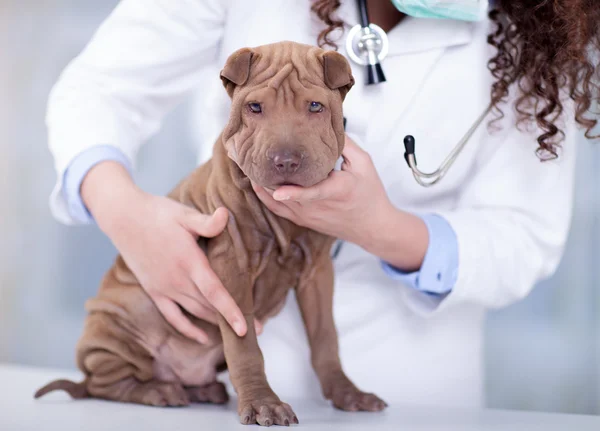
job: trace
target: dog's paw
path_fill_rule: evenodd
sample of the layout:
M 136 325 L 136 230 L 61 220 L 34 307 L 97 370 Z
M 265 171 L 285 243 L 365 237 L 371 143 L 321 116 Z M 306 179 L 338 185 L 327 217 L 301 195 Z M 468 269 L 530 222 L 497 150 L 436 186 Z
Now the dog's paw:
M 244 403 L 240 403 L 239 410 L 241 423 L 246 425 L 259 423 L 257 424 L 264 426 L 279 425 L 288 426 L 291 424 L 298 424 L 299 422 L 297 417 L 289 405 L 280 401 L 272 400 L 267 399 Z
M 387 403 L 386 403 L 374 394 L 362 392 L 356 389 L 346 389 L 348 390 L 335 391 L 332 397 L 333 405 L 337 408 L 346 411 L 361 411 L 376 412 L 381 411 L 387 407 Z

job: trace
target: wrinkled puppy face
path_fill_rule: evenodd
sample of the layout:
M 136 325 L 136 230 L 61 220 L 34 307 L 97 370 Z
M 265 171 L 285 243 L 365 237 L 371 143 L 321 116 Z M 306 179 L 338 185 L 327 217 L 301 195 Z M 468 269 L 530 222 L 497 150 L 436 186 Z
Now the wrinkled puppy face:
M 232 100 L 230 119 L 223 133 L 223 141 L 228 155 L 253 182 L 261 186 L 271 188 L 289 184 L 307 187 L 324 180 L 333 169 L 343 149 L 344 139 L 342 104 L 346 94 L 354 83 L 349 64 L 343 56 L 335 52 L 291 42 L 283 42 L 250 49 L 245 47 L 231 55 L 221 73 L 221 79 Z

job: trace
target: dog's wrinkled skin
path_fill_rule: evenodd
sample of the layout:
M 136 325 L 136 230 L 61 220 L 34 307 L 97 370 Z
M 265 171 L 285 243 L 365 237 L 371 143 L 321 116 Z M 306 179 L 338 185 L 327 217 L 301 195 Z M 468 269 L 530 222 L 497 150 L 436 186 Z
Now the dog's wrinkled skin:
M 344 374 L 339 360 L 337 336 L 332 316 L 333 270 L 329 254 L 333 239 L 275 216 L 259 201 L 250 182 L 272 188 L 282 184 L 313 185 L 327 178 L 341 154 L 344 142 L 342 101 L 354 82 L 348 62 L 339 54 L 296 43 L 284 42 L 251 49 L 241 49 L 230 56 L 220 76 L 232 102 L 230 120 L 215 145 L 212 159 L 198 168 L 171 192 L 170 197 L 207 215 L 222 205 L 230 210 L 230 219 L 224 233 L 204 243 L 210 264 L 240 307 L 246 318 L 248 333 L 239 338 L 221 316 L 218 327 L 189 316 L 211 339 L 210 345 L 201 345 L 183 336 L 168 324 L 120 256 L 103 280 L 97 297 L 86 302 L 88 314 L 83 334 L 77 346 L 77 363 L 87 378 L 81 383 L 58 380 L 39 390 L 36 398 L 54 389 L 64 389 L 76 398 L 92 397 L 158 406 L 180 406 L 195 402 L 225 403 L 229 398 L 224 386 L 216 380 L 217 372 L 227 367 L 239 400 L 238 411 L 242 424 L 287 425 L 299 422 L 290 406 L 282 402 L 268 385 L 254 327 L 254 317 L 263 321 L 274 315 L 282 308 L 289 289 L 295 289 L 310 343 L 312 364 L 319 378 L 324 396 L 342 410 L 380 411 L 386 404 L 374 395 L 361 392 Z

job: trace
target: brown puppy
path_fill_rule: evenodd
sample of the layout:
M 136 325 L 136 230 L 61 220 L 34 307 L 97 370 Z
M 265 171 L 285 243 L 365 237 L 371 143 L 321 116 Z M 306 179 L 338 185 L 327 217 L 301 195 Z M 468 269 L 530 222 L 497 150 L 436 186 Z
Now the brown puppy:
M 340 364 L 337 337 L 332 315 L 333 271 L 329 253 L 334 239 L 275 216 L 259 200 L 253 191 L 251 182 L 271 188 L 284 184 L 311 186 L 327 178 L 342 152 L 344 141 L 342 101 L 354 83 L 349 65 L 341 54 L 297 43 L 285 42 L 250 49 L 240 49 L 230 56 L 221 74 L 221 80 L 232 100 L 230 120 L 214 147 L 212 159 L 198 168 L 172 191 L 169 197 L 209 214 L 222 205 L 230 210 L 230 220 L 224 233 L 204 243 L 210 264 L 247 317 L 248 333 L 239 338 L 222 317 L 218 327 L 192 317 L 192 321 L 207 332 L 211 339 L 210 345 L 201 345 L 183 336 L 168 324 L 120 257 L 104 278 L 97 297 L 85 303 L 88 314 L 84 332 L 77 346 L 77 364 L 86 376 L 84 382 L 55 381 L 38 390 L 36 398 L 56 389 L 66 390 L 75 398 L 91 397 L 159 406 L 178 406 L 196 402 L 224 403 L 229 399 L 224 386 L 216 380 L 217 372 L 226 366 L 239 399 L 238 411 L 242 424 L 287 425 L 299 422 L 290 406 L 281 401 L 268 385 L 253 323 L 255 317 L 263 321 L 280 311 L 290 288 L 296 290 L 312 353 L 312 364 L 319 378 L 324 396 L 340 409 L 380 411 L 386 404 L 374 395 L 361 392 L 345 375 Z

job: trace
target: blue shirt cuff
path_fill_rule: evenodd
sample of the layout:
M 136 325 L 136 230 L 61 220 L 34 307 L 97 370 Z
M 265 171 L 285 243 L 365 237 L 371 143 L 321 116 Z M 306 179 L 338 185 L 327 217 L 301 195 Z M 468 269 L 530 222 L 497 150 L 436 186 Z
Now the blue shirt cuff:
M 385 272 L 393 279 L 404 282 L 408 286 L 425 293 L 436 296 L 446 295 L 452 290 L 456 282 L 458 274 L 458 243 L 456 235 L 449 223 L 443 217 L 433 214 L 427 214 L 421 216 L 427 228 L 429 236 L 429 245 L 422 265 L 419 271 L 406 273 L 382 260 L 382 266 Z
M 65 172 L 63 178 L 63 193 L 70 216 L 77 222 L 83 224 L 88 224 L 93 222 L 93 218 L 82 200 L 80 192 L 81 183 L 92 167 L 103 161 L 114 161 L 123 165 L 131 174 L 132 170 L 131 161 L 125 156 L 123 152 L 114 146 L 106 145 L 101 145 L 92 147 L 81 153 L 70 163 Z

